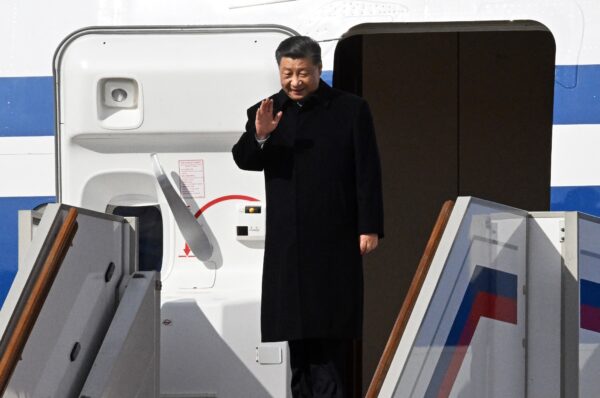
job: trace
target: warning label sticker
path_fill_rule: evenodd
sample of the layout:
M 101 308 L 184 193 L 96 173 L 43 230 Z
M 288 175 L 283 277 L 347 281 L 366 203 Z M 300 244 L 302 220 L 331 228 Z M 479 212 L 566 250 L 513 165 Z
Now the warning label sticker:
M 194 160 L 179 160 L 180 191 L 181 195 L 185 198 L 205 198 L 205 192 L 204 163 L 202 159 L 198 159 Z

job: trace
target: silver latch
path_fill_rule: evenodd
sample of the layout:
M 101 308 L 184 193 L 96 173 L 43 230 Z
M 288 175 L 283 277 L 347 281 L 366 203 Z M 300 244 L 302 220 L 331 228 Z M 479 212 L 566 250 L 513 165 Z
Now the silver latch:
M 274 364 L 281 364 L 283 361 L 282 354 L 282 350 L 279 346 L 265 345 L 261 345 L 256 348 L 256 362 L 263 365 Z

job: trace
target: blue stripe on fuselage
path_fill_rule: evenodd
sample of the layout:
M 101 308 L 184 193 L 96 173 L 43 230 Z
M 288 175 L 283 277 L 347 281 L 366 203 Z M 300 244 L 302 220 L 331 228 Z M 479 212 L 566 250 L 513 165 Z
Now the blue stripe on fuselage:
M 600 65 L 563 65 L 555 67 L 554 120 L 554 124 L 600 124 Z
M 551 187 L 551 204 L 550 209 L 553 211 L 578 211 L 596 216 L 600 216 L 600 186 L 563 186 L 561 187 Z
M 43 136 L 54 135 L 55 131 L 54 118 L 54 93 L 52 77 L 0 77 L 0 136 Z
M 3 303 L 17 271 L 18 263 L 18 210 L 30 210 L 42 204 L 56 201 L 55 197 L 50 196 L 46 197 L 0 197 L 0 218 L 2 221 L 0 224 L 0 305 Z

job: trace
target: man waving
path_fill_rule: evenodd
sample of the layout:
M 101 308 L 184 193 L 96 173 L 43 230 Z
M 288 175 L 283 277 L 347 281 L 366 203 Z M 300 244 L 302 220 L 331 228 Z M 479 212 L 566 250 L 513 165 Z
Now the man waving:
M 309 37 L 297 36 L 283 40 L 276 52 L 282 90 L 247 110 L 248 120 L 245 131 L 232 151 L 235 162 L 244 170 L 264 171 L 266 192 L 267 219 L 262 291 L 261 318 L 262 341 L 267 342 L 288 341 L 292 371 L 292 392 L 295 397 L 344 397 L 351 382 L 348 365 L 352 341 L 362 337 L 363 286 L 362 256 L 377 247 L 379 238 L 383 237 L 383 211 L 380 164 L 371 114 L 367 102 L 360 97 L 331 88 L 320 79 L 322 67 L 320 46 Z

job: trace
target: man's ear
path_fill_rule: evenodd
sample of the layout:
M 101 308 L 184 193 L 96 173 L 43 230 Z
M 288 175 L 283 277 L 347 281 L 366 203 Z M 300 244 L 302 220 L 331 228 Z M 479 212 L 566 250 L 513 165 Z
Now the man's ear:
M 322 63 L 320 63 L 318 67 L 319 75 L 320 76 L 321 76 L 322 70 Z

